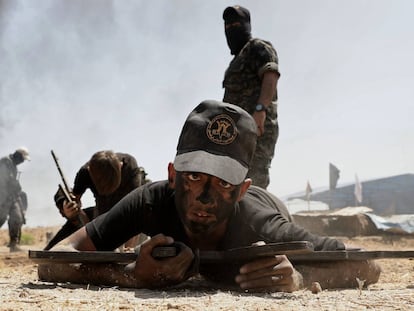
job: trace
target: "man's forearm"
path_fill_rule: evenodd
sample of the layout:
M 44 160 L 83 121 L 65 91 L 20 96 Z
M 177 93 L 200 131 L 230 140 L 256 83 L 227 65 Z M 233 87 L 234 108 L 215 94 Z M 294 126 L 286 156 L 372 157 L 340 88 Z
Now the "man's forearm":
M 272 71 L 268 71 L 263 74 L 263 78 L 262 80 L 260 96 L 259 95 L 258 103 L 260 103 L 266 107 L 270 105 L 274 98 L 276 92 L 277 84 L 279 78 L 279 74 L 276 72 Z

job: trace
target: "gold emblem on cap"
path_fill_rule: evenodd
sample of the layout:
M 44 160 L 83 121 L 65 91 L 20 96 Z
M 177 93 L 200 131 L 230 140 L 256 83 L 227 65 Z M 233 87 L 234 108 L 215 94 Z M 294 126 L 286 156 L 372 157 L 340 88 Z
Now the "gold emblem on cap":
M 234 141 L 237 136 L 237 132 L 236 129 L 235 124 L 232 118 L 225 114 L 221 114 L 213 118 L 209 123 L 206 130 L 208 138 L 213 142 L 217 144 L 224 145 L 230 144 Z

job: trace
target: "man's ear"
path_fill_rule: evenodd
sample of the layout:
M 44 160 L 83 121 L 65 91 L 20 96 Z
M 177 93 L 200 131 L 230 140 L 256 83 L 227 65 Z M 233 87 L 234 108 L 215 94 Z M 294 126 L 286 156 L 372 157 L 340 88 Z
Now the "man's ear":
M 243 197 L 252 183 L 252 180 L 249 178 L 247 178 L 241 185 L 240 189 L 240 193 L 237 201 L 240 201 Z
M 175 187 L 176 171 L 173 164 L 173 163 L 170 162 L 168 165 L 168 182 L 169 186 L 171 189 L 175 189 Z

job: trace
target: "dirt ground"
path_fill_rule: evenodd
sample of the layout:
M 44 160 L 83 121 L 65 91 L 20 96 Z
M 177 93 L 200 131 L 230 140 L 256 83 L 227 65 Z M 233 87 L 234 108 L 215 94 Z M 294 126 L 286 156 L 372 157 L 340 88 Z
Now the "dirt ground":
M 101 287 L 61 283 L 56 284 L 38 281 L 37 274 L 37 265 L 28 258 L 27 249 L 39 250 L 46 244 L 46 232 L 56 230 L 56 228 L 24 228 L 24 234 L 33 237 L 32 245 L 21 245 L 24 251 L 10 254 L 7 246 L 7 230 L 3 228 L 0 232 L 0 310 L 23 310 L 27 311 L 42 310 L 176 310 L 184 311 L 191 310 L 337 310 L 414 310 L 414 259 L 383 259 L 377 260 L 383 269 L 379 282 L 363 289 L 324 290 L 317 294 L 313 294 L 308 289 L 290 293 L 256 294 L 224 290 L 209 287 L 202 281 L 195 280 L 177 288 L 171 289 L 165 291 Z M 361 246 L 368 250 L 414 250 L 414 236 L 374 236 L 349 239 L 343 238 L 344 242 Z

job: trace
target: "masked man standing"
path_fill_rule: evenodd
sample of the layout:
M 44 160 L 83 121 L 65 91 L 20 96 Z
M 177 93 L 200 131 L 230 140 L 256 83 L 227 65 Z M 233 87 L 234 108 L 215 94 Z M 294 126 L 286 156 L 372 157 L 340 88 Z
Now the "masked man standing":
M 279 130 L 277 119 L 277 83 L 280 75 L 279 70 L 277 53 L 270 42 L 251 37 L 250 13 L 246 8 L 239 6 L 232 6 L 225 9 L 223 15 L 226 39 L 231 52 L 234 57 L 225 73 L 223 84 L 225 91 L 223 101 L 242 107 L 252 115 L 257 125 L 258 140 L 254 156 L 247 176 L 252 179 L 253 184 L 266 189 L 269 183 L 269 170 L 274 153 Z

